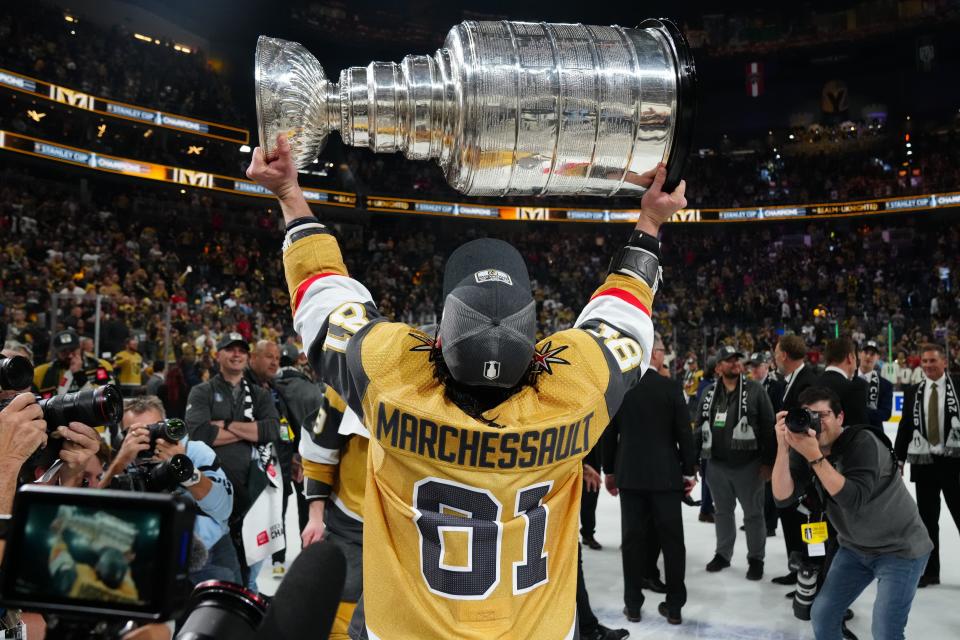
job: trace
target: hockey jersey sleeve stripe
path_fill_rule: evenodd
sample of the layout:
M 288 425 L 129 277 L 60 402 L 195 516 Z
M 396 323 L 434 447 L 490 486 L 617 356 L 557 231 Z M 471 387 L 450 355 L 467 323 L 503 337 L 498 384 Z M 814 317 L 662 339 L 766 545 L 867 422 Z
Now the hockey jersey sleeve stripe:
M 639 308 L 643 309 L 648 316 L 653 305 L 654 292 L 646 283 L 636 278 L 617 274 L 609 274 L 603 283 L 594 293 L 593 298 L 610 291 L 618 290 L 623 292 L 623 298 Z
M 317 274 L 332 273 L 347 276 L 348 271 L 343 261 L 340 250 L 335 238 L 329 234 L 316 234 L 303 237 L 293 243 L 283 251 L 283 260 L 286 280 L 292 300 L 302 282 Z
M 334 484 L 337 476 L 338 464 L 325 464 L 312 461 L 304 458 L 302 462 L 305 477 L 330 486 Z
M 335 275 L 342 275 L 332 272 L 326 272 L 311 276 L 305 280 L 297 287 L 292 306 L 295 313 L 310 285 L 318 279 Z
M 628 291 L 618 288 L 610 288 L 595 294 L 591 300 L 595 299 L 601 296 L 613 296 L 630 304 L 636 307 L 649 316 L 651 315 L 649 308 L 641 302 L 638 298 Z

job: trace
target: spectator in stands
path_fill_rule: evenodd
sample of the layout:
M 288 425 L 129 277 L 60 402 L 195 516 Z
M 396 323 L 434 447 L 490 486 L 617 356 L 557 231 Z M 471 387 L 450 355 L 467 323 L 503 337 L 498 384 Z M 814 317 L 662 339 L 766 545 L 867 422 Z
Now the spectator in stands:
M 54 338 L 54 346 L 55 360 L 40 365 L 34 368 L 34 387 L 39 394 L 45 397 L 76 391 L 89 387 L 103 386 L 112 382 L 112 367 L 107 363 L 84 355 L 81 350 L 80 339 L 72 329 L 58 333 Z
M 119 383 L 124 396 L 129 397 L 135 395 L 141 391 L 143 382 L 143 359 L 139 351 L 139 340 L 134 334 L 127 338 L 124 349 L 114 356 L 114 369 L 117 373 Z

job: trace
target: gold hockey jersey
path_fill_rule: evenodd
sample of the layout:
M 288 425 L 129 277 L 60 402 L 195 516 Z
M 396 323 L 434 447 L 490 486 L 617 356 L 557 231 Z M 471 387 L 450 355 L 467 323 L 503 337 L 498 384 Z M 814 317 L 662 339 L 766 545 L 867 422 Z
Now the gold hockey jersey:
M 482 416 L 497 426 L 474 419 L 449 400 L 433 373 L 431 338 L 409 326 L 381 319 L 366 288 L 348 277 L 335 241 L 317 222 L 288 232 L 284 262 L 294 308 L 294 327 L 302 335 L 313 365 L 361 418 L 370 434 L 364 514 L 364 600 L 366 632 L 370 639 L 396 640 L 485 639 L 562 640 L 573 636 L 575 620 L 577 541 L 583 457 L 593 447 L 627 391 L 645 370 L 653 334 L 649 311 L 653 294 L 642 280 L 610 275 L 585 308 L 573 329 L 555 334 L 536 346 L 537 380 Z

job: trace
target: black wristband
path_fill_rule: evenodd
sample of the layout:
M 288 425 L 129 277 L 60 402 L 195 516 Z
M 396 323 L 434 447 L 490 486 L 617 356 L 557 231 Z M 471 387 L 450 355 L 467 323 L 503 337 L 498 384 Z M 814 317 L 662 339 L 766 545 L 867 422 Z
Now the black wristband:
M 607 274 L 617 274 L 638 279 L 648 285 L 655 294 L 662 282 L 662 270 L 660 266 L 660 243 L 655 237 L 638 230 L 634 230 L 626 246 L 613 255 Z
M 809 462 L 809 465 L 811 468 L 816 466 L 820 464 L 826 460 L 825 456 L 821 455 L 820 457 L 813 461 Z

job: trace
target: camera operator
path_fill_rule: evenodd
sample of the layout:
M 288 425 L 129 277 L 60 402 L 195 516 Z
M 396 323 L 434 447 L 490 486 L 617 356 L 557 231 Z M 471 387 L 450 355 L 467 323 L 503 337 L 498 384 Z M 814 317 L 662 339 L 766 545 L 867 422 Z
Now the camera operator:
M 194 535 L 203 545 L 208 555 L 204 567 L 190 571 L 190 579 L 194 584 L 213 579 L 241 583 L 239 564 L 229 534 L 229 519 L 233 506 L 232 487 L 218 461 L 213 449 L 204 443 L 186 438 L 178 442 L 170 442 L 158 437 L 155 444 L 155 460 L 168 461 L 178 454 L 186 455 L 194 465 L 194 475 L 182 483 L 177 492 L 192 497 L 199 513 L 194 526 Z M 120 449 L 101 480 L 100 488 L 109 487 L 112 479 L 137 461 L 141 453 L 151 448 L 151 437 L 147 425 L 159 423 L 166 419 L 162 402 L 156 396 L 144 396 L 125 400 L 122 426 L 125 432 Z
M 874 606 L 872 631 L 875 638 L 902 638 L 919 579 L 933 546 L 920 518 L 917 507 L 901 479 L 895 455 L 869 426 L 843 427 L 844 417 L 839 397 L 828 388 L 812 387 L 800 394 L 799 403 L 809 413 L 781 412 L 776 416 L 777 452 L 772 479 L 774 497 L 780 505 L 793 504 L 805 494 L 825 505 L 825 514 L 836 529 L 839 548 L 812 608 L 812 623 L 817 640 L 839 639 L 846 610 L 875 578 L 879 582 Z M 813 545 L 822 545 L 827 534 L 824 525 L 804 531 L 804 537 L 814 552 Z

